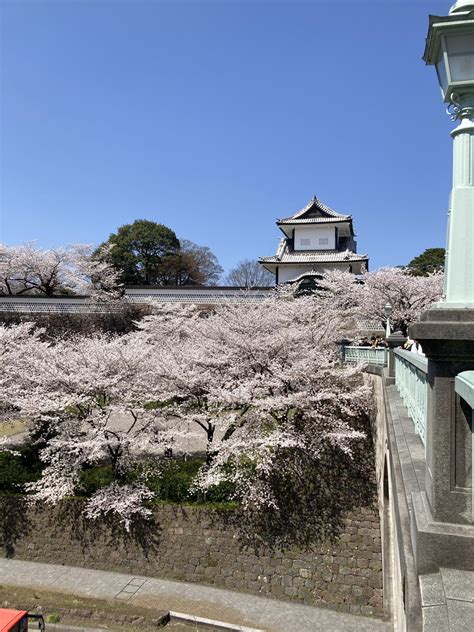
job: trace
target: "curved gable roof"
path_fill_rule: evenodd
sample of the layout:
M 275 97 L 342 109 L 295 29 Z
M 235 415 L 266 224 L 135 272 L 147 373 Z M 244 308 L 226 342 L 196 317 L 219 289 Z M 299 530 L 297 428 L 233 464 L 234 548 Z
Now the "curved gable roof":
M 315 196 L 314 196 L 305 207 L 293 215 L 289 217 L 277 220 L 277 225 L 284 224 L 315 223 L 352 221 L 352 216 L 338 213 L 326 205 Z

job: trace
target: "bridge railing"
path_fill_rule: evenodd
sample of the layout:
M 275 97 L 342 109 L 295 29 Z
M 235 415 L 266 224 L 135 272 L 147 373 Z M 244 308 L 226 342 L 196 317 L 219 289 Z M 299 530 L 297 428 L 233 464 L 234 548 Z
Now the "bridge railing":
M 466 464 L 466 470 L 467 472 L 471 471 L 471 488 L 472 492 L 471 511 L 471 521 L 474 522 L 474 371 L 471 370 L 460 373 L 455 377 L 455 391 L 466 403 L 470 410 L 471 419 L 470 417 L 471 439 L 471 454 L 472 464 Z
M 380 365 L 385 365 L 386 361 L 386 350 L 382 347 L 376 348 L 368 346 L 343 346 L 343 361 L 351 363 L 364 363 Z
M 474 371 L 465 371 L 457 375 L 455 379 L 455 390 L 466 402 L 474 412 Z
M 408 410 L 409 415 L 414 423 L 416 431 L 425 445 L 426 439 L 427 413 L 427 383 L 428 361 L 425 357 L 402 349 L 396 349 L 393 351 L 395 358 L 395 384 Z

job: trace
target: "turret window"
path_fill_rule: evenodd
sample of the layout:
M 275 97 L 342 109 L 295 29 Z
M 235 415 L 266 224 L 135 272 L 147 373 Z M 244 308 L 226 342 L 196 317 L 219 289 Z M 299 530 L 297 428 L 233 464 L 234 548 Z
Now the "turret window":
M 319 245 L 328 245 L 329 243 L 329 239 L 327 238 L 319 238 Z
M 311 240 L 309 239 L 302 239 L 304 238 L 300 239 L 300 245 L 303 246 L 310 246 L 311 242 Z

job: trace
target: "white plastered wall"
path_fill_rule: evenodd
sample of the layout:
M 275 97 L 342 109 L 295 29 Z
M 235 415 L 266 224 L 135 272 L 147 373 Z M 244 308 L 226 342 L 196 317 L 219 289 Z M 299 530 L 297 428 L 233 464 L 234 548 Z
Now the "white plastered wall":
M 278 282 L 283 283 L 294 280 L 302 274 L 312 271 L 320 272 L 323 273 L 330 270 L 334 270 L 349 271 L 350 265 L 354 274 L 361 274 L 361 262 L 343 262 L 345 263 L 327 264 L 317 264 L 295 265 L 288 265 L 280 264 L 279 267 Z
M 336 248 L 335 239 L 335 226 L 316 226 L 297 227 L 295 230 L 294 249 L 297 250 L 333 250 Z M 300 244 L 302 239 L 309 239 L 310 243 L 305 245 Z M 319 239 L 328 239 L 328 244 L 322 244 L 319 243 Z
M 302 274 L 311 270 L 313 268 L 307 265 L 305 266 L 297 266 L 293 265 L 289 266 L 279 265 L 278 283 L 284 283 L 293 280 Z

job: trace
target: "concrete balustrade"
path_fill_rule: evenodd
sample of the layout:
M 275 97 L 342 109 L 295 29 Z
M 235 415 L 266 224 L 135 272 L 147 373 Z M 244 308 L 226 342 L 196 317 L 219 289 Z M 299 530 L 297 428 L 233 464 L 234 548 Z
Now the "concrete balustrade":
M 366 346 L 344 346 L 343 349 L 344 356 L 343 357 L 344 362 L 353 363 L 365 363 L 378 365 L 382 366 L 386 364 L 386 350 L 383 348 L 377 348 Z

